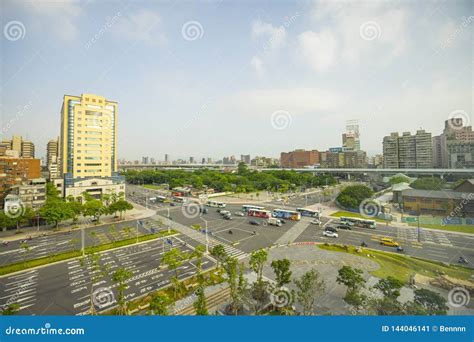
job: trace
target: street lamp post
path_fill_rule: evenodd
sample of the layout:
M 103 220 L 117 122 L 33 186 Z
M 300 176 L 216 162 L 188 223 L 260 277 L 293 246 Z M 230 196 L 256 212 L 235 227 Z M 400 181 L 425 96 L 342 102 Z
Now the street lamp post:
M 85 254 L 85 237 L 84 226 L 82 226 L 81 233 L 81 245 L 82 255 L 84 258 Z
M 136 225 L 136 243 L 138 243 L 138 230 L 139 220 L 137 220 Z
M 205 229 L 206 243 L 206 254 L 209 253 L 209 246 L 208 229 L 208 223 L 206 219 L 205 219 L 201 216 L 200 215 L 200 219 L 204 221 L 205 225 Z
M 170 209 L 168 208 L 167 209 L 168 228 L 168 233 L 170 233 L 171 227 L 170 213 Z

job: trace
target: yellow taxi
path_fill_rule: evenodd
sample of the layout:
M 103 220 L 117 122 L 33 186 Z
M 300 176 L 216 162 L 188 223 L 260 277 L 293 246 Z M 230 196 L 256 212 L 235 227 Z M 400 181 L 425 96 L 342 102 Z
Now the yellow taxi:
M 399 243 L 390 238 L 381 238 L 380 240 L 380 244 L 383 245 L 393 247 L 398 247 L 400 246 Z

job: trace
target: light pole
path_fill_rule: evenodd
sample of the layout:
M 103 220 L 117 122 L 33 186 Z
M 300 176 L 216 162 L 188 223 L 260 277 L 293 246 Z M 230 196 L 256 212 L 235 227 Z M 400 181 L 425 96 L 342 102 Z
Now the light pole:
M 168 227 L 168 233 L 170 233 L 171 227 L 170 213 L 170 209 L 168 206 L 167 211 Z
M 138 230 L 139 220 L 137 220 L 136 225 L 136 243 L 138 243 Z
M 81 245 L 82 255 L 84 258 L 85 254 L 85 237 L 84 226 L 82 226 L 81 233 Z
M 201 220 L 203 220 L 205 223 L 205 228 L 206 244 L 206 254 L 210 253 L 209 252 L 209 246 L 208 229 L 208 224 L 207 220 L 206 220 L 200 216 L 199 216 Z

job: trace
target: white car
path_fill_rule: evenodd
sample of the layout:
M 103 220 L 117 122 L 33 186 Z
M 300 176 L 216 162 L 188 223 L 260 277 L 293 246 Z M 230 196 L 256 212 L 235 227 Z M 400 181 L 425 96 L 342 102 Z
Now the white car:
M 311 221 L 311 224 L 317 225 L 321 225 L 321 221 L 317 219 L 315 219 Z
M 237 216 L 242 216 L 242 217 L 246 215 L 244 213 L 240 211 L 237 211 L 233 213 Z
M 338 238 L 338 233 L 330 231 L 324 231 L 323 234 L 323 236 L 335 238 Z

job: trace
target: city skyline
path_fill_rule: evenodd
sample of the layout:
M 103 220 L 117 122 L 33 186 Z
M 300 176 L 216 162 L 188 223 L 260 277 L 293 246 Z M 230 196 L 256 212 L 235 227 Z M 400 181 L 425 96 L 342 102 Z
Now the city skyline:
M 202 4 L 198 12 L 193 4 L 178 5 L 179 12 L 164 4 L 120 4 L 69 1 L 37 7 L 11 1 L 2 2 L 4 22 L 21 22 L 22 36 L 4 39 L 4 81 L 2 87 L 2 140 L 15 134 L 27 137 L 35 143 L 38 157 L 45 157 L 47 142 L 58 135 L 60 103 L 64 94 L 96 93 L 121 103 L 118 157 L 132 160 L 147 156 L 161 159 L 166 154 L 185 159 L 190 156 L 220 158 L 224 156 L 246 154 L 276 157 L 282 152 L 299 148 L 325 150 L 340 144 L 347 120 L 359 119 L 361 148 L 370 155 L 381 154 L 383 137 L 393 132 L 415 131 L 422 128 L 436 136 L 442 132 L 442 124 L 454 112 L 470 124 L 472 107 L 471 78 L 464 65 L 470 65 L 468 44 L 473 20 L 468 1 L 440 4 L 434 9 L 426 3 L 410 4 L 368 3 L 339 6 L 327 2 L 262 4 L 258 8 L 219 3 Z M 56 72 L 62 72 L 65 78 L 49 78 Z M 246 132 L 238 137 L 228 133 L 235 131 Z M 218 30 L 223 24 L 226 28 L 225 35 Z M 31 127 L 43 127 L 38 133 Z

